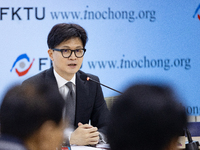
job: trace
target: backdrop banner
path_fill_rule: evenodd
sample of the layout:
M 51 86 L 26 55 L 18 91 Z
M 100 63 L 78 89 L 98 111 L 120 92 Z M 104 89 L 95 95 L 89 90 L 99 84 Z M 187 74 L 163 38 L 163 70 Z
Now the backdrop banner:
M 48 48 L 47 43 L 47 36 L 52 27 L 56 24 L 61 23 L 75 23 L 79 24 L 86 29 L 89 39 L 86 45 L 86 52 L 81 70 L 87 73 L 91 73 L 97 75 L 102 83 L 123 92 L 130 84 L 142 81 L 160 83 L 166 83 L 172 85 L 177 93 L 181 96 L 182 103 L 189 115 L 200 115 L 200 80 L 199 76 L 200 70 L 200 4 L 199 0 L 195 0 L 191 1 L 187 0 L 170 0 L 166 1 L 158 0 L 151 1 L 147 0 L 143 1 L 133 0 L 120 0 L 116 1 L 112 0 L 92 0 L 94 1 L 86 0 L 51 0 L 40 0 L 29 1 L 22 0 L 14 1 L 16 0 L 0 1 L 0 36 L 1 46 L 0 57 L 1 55 L 0 64 L 1 73 L 0 80 L 0 104 L 7 88 L 16 83 L 20 83 L 24 80 L 48 68 L 52 65 L 47 53 Z M 119 95 L 119 93 L 110 90 L 102 86 L 105 98 Z

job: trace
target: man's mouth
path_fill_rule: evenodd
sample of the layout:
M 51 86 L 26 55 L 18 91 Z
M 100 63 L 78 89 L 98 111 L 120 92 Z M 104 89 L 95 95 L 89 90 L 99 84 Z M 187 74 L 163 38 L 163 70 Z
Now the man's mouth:
M 76 64 L 68 64 L 68 66 L 76 66 Z

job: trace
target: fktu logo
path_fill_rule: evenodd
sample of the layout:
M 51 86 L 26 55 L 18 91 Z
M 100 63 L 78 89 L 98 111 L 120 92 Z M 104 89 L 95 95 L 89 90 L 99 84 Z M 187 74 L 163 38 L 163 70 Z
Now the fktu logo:
M 200 3 L 199 5 L 195 11 L 194 15 L 193 16 L 194 19 L 197 15 L 197 17 L 200 21 L 200 14 L 197 13 L 200 12 Z
M 28 20 L 33 19 L 35 13 L 35 19 L 38 20 L 43 20 L 45 17 L 45 7 L 41 8 L 43 9 L 37 7 L 33 8 L 35 7 L 0 7 L 0 20 L 3 20 L 3 18 L 11 18 L 13 20 Z M 32 15 L 32 19 L 31 17 Z
M 33 59 L 31 63 L 30 62 L 30 60 L 28 56 L 26 55 L 28 54 L 23 54 L 19 55 L 13 64 L 11 70 L 10 71 L 11 73 L 14 67 L 15 67 L 18 62 L 19 64 L 19 68 L 18 70 L 16 66 L 15 70 L 18 75 L 19 76 L 23 76 L 28 73 L 29 69 L 30 70 L 35 59 Z M 27 61 L 31 64 L 29 66 L 28 68 L 24 69 L 26 65 L 27 64 L 23 61 L 26 60 Z

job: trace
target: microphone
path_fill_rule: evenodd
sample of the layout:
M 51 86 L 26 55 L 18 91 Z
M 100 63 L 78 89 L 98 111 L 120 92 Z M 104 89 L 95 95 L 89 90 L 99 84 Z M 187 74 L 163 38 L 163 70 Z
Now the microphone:
M 86 75 L 87 74 L 81 74 L 80 77 L 82 80 L 87 81 L 92 81 L 101 85 L 108 88 L 121 94 L 123 94 L 123 93 L 110 87 L 103 84 L 95 80 L 94 80 Z
M 186 145 L 186 150 L 198 150 L 199 142 L 197 141 L 193 141 L 190 133 L 188 129 L 186 128 L 185 130 L 187 135 L 188 141 L 188 143 Z

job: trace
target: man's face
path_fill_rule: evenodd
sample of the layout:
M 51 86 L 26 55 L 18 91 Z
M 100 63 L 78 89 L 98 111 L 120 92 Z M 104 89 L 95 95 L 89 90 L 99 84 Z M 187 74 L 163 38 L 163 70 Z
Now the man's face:
M 53 66 L 56 72 L 61 76 L 67 80 L 71 80 L 74 75 L 80 68 L 82 64 L 83 58 L 84 57 L 78 58 L 76 57 L 74 53 L 72 53 L 72 54 L 69 58 L 65 58 L 63 57 L 61 52 L 57 51 L 54 51 L 50 49 L 48 51 L 49 56 L 53 62 Z M 83 47 L 83 45 L 81 39 L 77 37 L 73 38 L 72 38 L 66 41 L 61 42 L 59 45 L 54 48 L 59 49 L 69 49 L 73 50 L 78 49 L 82 49 Z

